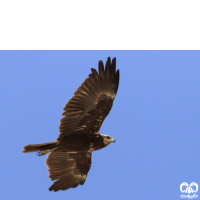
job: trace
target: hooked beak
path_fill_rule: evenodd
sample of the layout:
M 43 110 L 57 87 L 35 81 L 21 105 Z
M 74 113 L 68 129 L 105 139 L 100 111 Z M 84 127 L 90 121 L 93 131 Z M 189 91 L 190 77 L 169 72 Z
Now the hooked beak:
M 115 138 L 113 142 L 115 143 L 116 142 Z

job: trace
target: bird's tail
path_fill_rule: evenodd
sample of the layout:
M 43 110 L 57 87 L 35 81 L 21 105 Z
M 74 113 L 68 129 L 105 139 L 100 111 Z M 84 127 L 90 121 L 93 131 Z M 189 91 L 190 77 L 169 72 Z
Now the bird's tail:
M 41 144 L 37 144 L 27 145 L 23 147 L 25 149 L 21 152 L 23 153 L 38 152 L 40 153 L 37 155 L 44 155 L 54 149 L 58 147 L 56 147 L 57 141 L 55 141 L 53 142 L 45 143 Z

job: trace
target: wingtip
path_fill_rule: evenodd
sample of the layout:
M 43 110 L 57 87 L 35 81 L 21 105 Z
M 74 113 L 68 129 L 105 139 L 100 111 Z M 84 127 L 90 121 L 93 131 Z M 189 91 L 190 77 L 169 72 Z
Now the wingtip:
M 110 56 L 106 59 L 109 60 L 110 60 Z
M 107 63 L 108 61 L 111 65 L 111 59 L 110 55 L 107 59 Z M 112 60 L 112 64 L 113 62 L 116 63 L 116 57 L 113 57 Z
M 116 57 L 113 57 L 112 62 L 116 62 Z

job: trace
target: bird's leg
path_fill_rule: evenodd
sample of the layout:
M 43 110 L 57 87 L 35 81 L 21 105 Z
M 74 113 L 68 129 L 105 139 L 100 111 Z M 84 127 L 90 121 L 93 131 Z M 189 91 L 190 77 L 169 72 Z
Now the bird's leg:
M 41 150 L 37 152 L 36 155 L 38 156 L 42 156 L 43 155 Z
M 37 156 L 42 156 L 46 154 L 51 152 L 52 151 L 56 150 L 58 147 L 56 147 L 52 149 L 41 150 L 36 153 Z

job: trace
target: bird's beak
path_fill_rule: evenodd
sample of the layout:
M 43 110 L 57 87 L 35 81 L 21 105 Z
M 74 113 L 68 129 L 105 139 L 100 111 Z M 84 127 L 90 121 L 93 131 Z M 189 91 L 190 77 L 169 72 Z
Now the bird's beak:
M 113 142 L 115 143 L 116 142 L 115 138 Z

